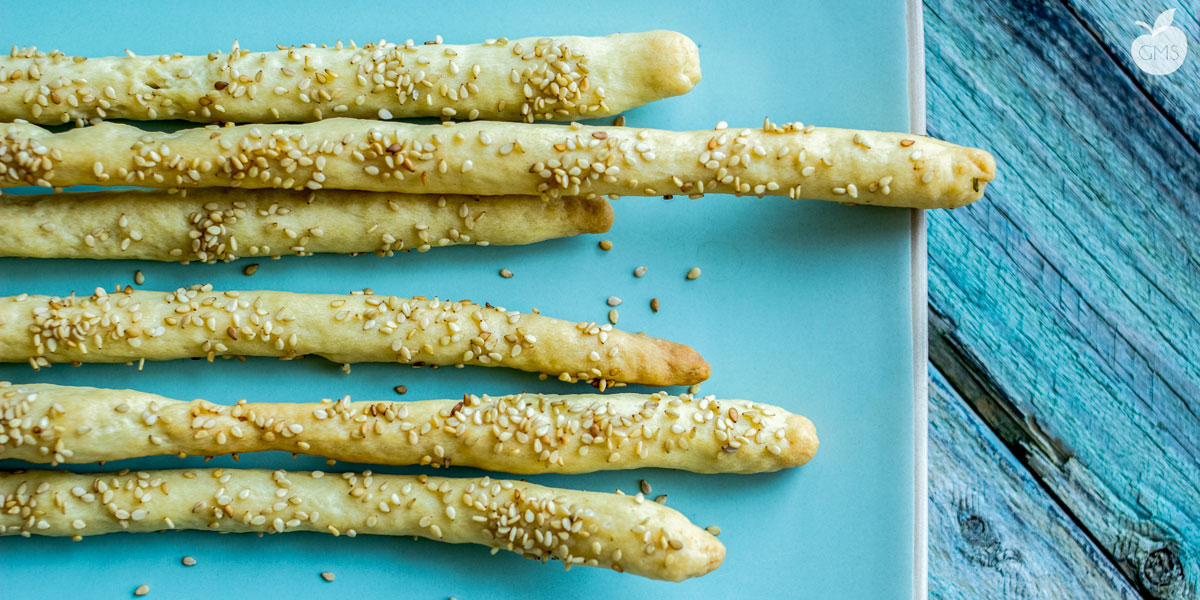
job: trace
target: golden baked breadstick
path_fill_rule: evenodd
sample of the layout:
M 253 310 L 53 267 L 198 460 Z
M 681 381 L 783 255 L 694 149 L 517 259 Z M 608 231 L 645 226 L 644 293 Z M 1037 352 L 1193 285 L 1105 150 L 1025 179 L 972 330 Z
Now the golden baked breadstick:
M 810 420 L 775 406 L 744 401 L 657 394 L 463 396 L 463 400 L 435 400 L 410 402 L 327 400 L 317 403 L 245 403 L 229 406 L 198 400 L 185 402 L 143 392 L 37 384 L 11 384 L 0 380 L 0 414 L 10 425 L 0 429 L 0 459 L 13 458 L 34 462 L 81 463 L 170 454 L 207 456 L 277 450 L 354 462 L 400 465 L 466 466 L 511 473 L 571 473 L 655 467 L 710 473 L 724 472 L 745 473 L 769 472 L 804 464 L 814 456 L 819 442 Z
M 92 296 L 0 296 L 0 362 L 28 362 L 36 368 L 56 362 L 91 362 L 104 363 L 225 356 L 274 356 L 288 359 L 313 353 L 339 363 L 396 362 L 407 364 L 500 366 L 552 375 L 564 381 L 587 380 L 602 388 L 615 382 L 654 385 L 692 385 L 709 377 L 710 367 L 691 347 L 587 322 L 576 323 L 461 301 L 358 294 L 302 294 L 272 291 L 213 291 L 208 284 L 170 292 L 129 290 L 108 294 L 98 288 Z
M 47 125 L 103 118 L 252 122 L 311 121 L 334 116 L 366 118 L 446 117 L 460 119 L 525 120 L 569 120 L 613 115 L 658 99 L 686 93 L 701 79 L 697 47 L 687 36 L 668 30 L 595 37 L 562 36 L 508 40 L 503 38 L 473 45 L 372 43 L 362 47 L 294 47 L 266 52 L 243 51 L 236 42 L 230 54 L 131 56 L 87 59 L 22 47 L 0 58 L 0 120 L 22 119 Z
M 480 478 L 467 479 L 361 473 L 286 472 L 251 469 L 198 469 L 87 474 L 52 471 L 21 471 L 0 473 L 0 535 L 90 536 L 118 532 L 152 532 L 166 529 L 264 533 L 311 531 L 353 536 L 360 534 L 416 536 L 452 543 L 472 543 L 515 552 L 534 559 L 562 561 L 568 568 L 575 565 L 603 567 L 656 579 L 679 581 L 709 573 L 721 564 L 726 550 L 718 540 L 670 507 L 634 496 L 550 488 L 523 482 Z
M 132 185 L 154 187 L 229 186 L 251 188 L 352 189 L 414 193 L 540 194 L 545 197 L 724 193 L 789 196 L 863 204 L 933 208 L 958 207 L 978 199 L 994 175 L 994 162 L 989 153 L 911 134 L 805 127 L 794 124 L 753 129 L 680 132 L 629 128 L 481 122 L 417 125 L 348 119 L 330 119 L 319 123 L 198 128 L 171 133 L 151 133 L 126 125 L 107 123 L 54 134 L 31 124 L 0 124 L 0 186 Z
M 463 244 L 498 245 L 526 244 L 553 238 L 607 231 L 612 224 L 612 210 L 603 199 L 565 198 L 547 203 L 530 196 L 445 196 L 327 190 L 304 192 L 288 190 L 244 190 L 229 188 L 202 188 L 171 194 L 163 190 L 125 190 L 0 197 L 0 256 L 219 262 L 238 258 L 333 252 L 390 254 L 398 250 L 425 251 L 433 247 Z

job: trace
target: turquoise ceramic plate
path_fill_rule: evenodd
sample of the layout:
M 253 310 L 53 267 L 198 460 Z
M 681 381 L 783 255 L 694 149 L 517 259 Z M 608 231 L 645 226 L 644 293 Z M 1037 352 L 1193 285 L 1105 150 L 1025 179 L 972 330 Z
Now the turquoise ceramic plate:
M 391 258 L 330 256 L 264 261 L 251 279 L 240 273 L 248 261 L 218 265 L 0 259 L 0 294 L 64 294 L 131 282 L 135 268 L 145 272 L 147 289 L 167 290 L 203 281 L 228 289 L 263 288 L 310 292 L 345 292 L 367 286 L 382 293 L 476 299 L 577 320 L 604 320 L 609 295 L 622 297 L 620 327 L 691 344 L 713 365 L 713 376 L 701 393 L 773 402 L 809 416 L 818 426 L 822 448 L 810 465 L 787 472 L 752 476 L 709 476 L 659 470 L 529 478 L 539 483 L 601 491 L 634 490 L 641 478 L 700 526 L 719 525 L 729 555 L 713 574 L 678 585 L 599 570 L 546 565 L 478 547 L 379 537 L 340 538 L 304 533 L 263 537 L 182 532 L 69 540 L 0 538 L 0 598 L 126 597 L 142 582 L 159 598 L 275 597 L 464 598 L 599 596 L 632 598 L 761 597 L 901 598 L 911 595 L 914 566 L 914 450 L 909 211 L 814 202 L 711 196 L 702 199 L 625 198 L 617 201 L 613 232 L 522 247 L 453 248 Z M 494 37 L 674 29 L 693 37 L 700 49 L 704 79 L 691 94 L 630 111 L 628 125 L 673 129 L 706 129 L 722 119 L 737 127 L 796 120 L 835 126 L 896 130 L 908 129 L 905 5 L 903 1 L 689 2 L 669 6 L 646 2 L 502 3 L 207 2 L 21 3 L 3 8 L 0 41 L 87 55 L 183 53 L 207 53 L 239 39 L 243 48 L 266 49 L 277 43 L 427 39 L 439 34 L 458 44 Z M 22 365 L 0 365 L 0 380 L 134 388 L 180 398 L 310 401 L 349 393 L 358 399 L 396 399 L 392 386 L 407 385 L 407 399 L 448 398 L 470 393 L 585 392 L 593 390 L 497 369 L 419 370 L 393 365 L 358 365 L 349 376 L 319 358 L 293 362 L 253 359 L 246 361 L 148 363 L 143 373 L 121 365 L 59 366 L 37 373 Z M 209 466 L 324 468 L 323 460 L 275 453 L 209 461 Z M 74 467 L 83 470 L 200 466 L 200 459 L 161 458 Z M 698 281 L 683 277 L 693 265 L 704 269 Z M 184 554 L 199 560 L 194 568 L 179 565 Z M 333 584 L 318 578 L 323 570 L 337 573 Z M 602 238 L 614 242 L 609 253 L 596 248 Z M 656 315 L 647 306 L 653 296 L 662 302 Z M 631 276 L 637 266 L 649 267 L 645 278 Z M 510 280 L 497 276 L 500 267 L 516 273 Z

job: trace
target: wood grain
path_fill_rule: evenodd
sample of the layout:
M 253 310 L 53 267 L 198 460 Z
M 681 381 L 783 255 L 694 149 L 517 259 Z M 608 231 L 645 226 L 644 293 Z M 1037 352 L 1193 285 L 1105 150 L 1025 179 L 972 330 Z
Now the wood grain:
M 1200 153 L 1126 74 L 1066 4 L 996 0 L 980 3 L 927 0 L 926 9 L 929 130 L 938 137 L 987 149 L 996 154 L 1000 176 L 983 201 L 961 210 L 930 214 L 931 358 L 947 378 L 1143 594 L 1158 598 L 1196 598 L 1200 569 L 1200 367 L 1200 259 Z
M 951 600 L 971 600 L 983 598 L 1134 599 L 1140 596 L 1102 553 L 996 437 L 950 385 L 938 369 L 930 367 L 930 403 L 929 460 L 934 467 L 929 473 L 930 597 Z

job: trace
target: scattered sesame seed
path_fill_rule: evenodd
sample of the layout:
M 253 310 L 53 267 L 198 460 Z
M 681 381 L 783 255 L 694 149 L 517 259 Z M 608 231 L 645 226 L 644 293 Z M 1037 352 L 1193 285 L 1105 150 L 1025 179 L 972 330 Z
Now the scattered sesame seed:
M 640 278 L 645 275 L 647 271 L 647 267 L 643 266 L 638 266 L 634 271 L 634 277 Z
M 243 274 L 247 276 L 253 275 L 257 272 L 259 265 L 257 264 L 251 264 L 246 266 L 243 270 Z
M 334 573 L 329 571 L 320 573 L 320 577 L 327 582 L 333 582 L 336 577 Z
M 148 594 L 150 590 L 149 585 L 143 584 L 137 587 L 134 591 L 134 596 L 144 596 Z
M 608 315 L 608 319 L 610 323 L 614 324 L 614 325 L 618 323 L 618 319 L 619 315 L 617 309 L 614 308 L 609 311 Z
M 639 481 L 639 487 L 642 493 L 648 496 L 651 492 L 652 487 L 648 481 L 644 479 Z
M 714 525 L 706 527 L 707 532 L 714 536 L 719 536 L 721 532 L 721 527 Z
M 407 387 L 403 385 L 398 385 L 393 388 L 393 389 L 395 393 L 402 395 L 406 393 L 407 391 Z
M 701 269 L 698 267 L 693 267 L 687 272 L 686 279 L 690 280 L 694 280 L 701 276 Z
M 619 127 L 624 127 L 626 123 L 625 115 L 619 115 L 613 120 L 613 125 Z
M 669 497 L 665 494 L 655 497 L 654 500 L 655 502 L 661 504 L 666 504 L 668 498 Z
M 181 560 L 182 565 L 190 567 L 196 565 L 197 563 L 196 559 L 191 556 L 184 556 Z
M 619 305 L 623 302 L 619 297 L 615 296 L 610 296 L 606 301 L 608 305 L 614 307 Z
M 657 313 L 659 310 L 660 303 L 657 297 L 650 300 L 650 307 L 653 312 Z
M 499 275 L 503 278 L 511 278 L 515 275 L 509 269 L 504 268 L 499 271 Z
M 145 276 L 141 270 L 136 270 L 134 276 L 134 280 L 135 284 L 139 285 L 143 285 L 145 282 Z
M 601 240 L 598 245 L 602 250 L 607 251 L 611 250 L 613 246 L 612 242 L 608 240 Z

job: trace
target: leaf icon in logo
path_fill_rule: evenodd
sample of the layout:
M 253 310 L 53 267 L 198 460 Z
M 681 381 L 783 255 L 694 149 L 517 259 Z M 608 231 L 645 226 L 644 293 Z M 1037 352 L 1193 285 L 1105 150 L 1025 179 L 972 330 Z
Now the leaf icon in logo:
M 1162 31 L 1171 26 L 1173 20 L 1173 16 L 1176 10 L 1175 8 L 1171 8 L 1160 14 L 1156 19 L 1152 33 L 1157 34 Z

